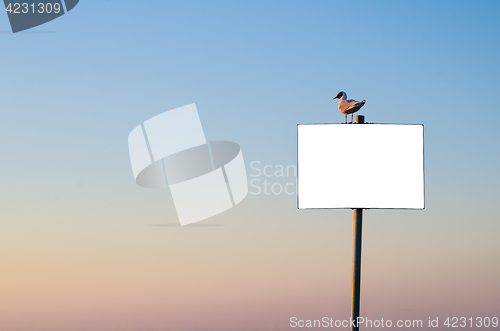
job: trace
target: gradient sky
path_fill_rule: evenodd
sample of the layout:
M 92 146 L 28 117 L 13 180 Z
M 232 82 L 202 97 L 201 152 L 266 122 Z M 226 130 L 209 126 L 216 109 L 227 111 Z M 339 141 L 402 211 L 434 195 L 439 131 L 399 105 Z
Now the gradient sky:
M 241 145 L 249 176 L 256 173 L 249 164 L 258 160 L 262 166 L 293 165 L 296 161 L 296 124 L 301 123 L 338 123 L 344 120 L 332 98 L 342 89 L 352 98 L 368 100 L 362 111 L 368 122 L 425 124 L 426 209 L 422 211 L 373 210 L 365 211 L 361 314 L 374 319 L 423 319 L 452 316 L 500 316 L 500 214 L 499 210 L 500 114 L 495 100 L 500 88 L 500 3 L 495 1 L 347 1 L 153 1 L 83 0 L 69 14 L 23 33 L 11 34 L 6 13 L 0 15 L 0 331 L 108 331 L 184 330 L 223 331 L 290 330 L 289 317 L 349 319 L 352 245 L 352 210 L 296 210 L 295 195 L 249 195 L 240 205 L 195 227 L 150 226 L 178 222 L 169 190 L 144 190 L 133 182 L 126 137 L 136 125 L 164 111 L 195 102 L 208 140 L 231 140 Z M 272 182 L 296 182 L 292 177 L 268 178 Z

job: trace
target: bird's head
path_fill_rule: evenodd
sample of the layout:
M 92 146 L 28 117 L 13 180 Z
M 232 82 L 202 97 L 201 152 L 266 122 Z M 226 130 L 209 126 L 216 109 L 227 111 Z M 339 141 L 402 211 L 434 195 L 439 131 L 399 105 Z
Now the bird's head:
M 343 96 L 344 92 L 342 90 L 341 93 L 340 91 L 334 99 L 333 97 L 333 100 L 338 99 L 336 98 L 341 99 Z

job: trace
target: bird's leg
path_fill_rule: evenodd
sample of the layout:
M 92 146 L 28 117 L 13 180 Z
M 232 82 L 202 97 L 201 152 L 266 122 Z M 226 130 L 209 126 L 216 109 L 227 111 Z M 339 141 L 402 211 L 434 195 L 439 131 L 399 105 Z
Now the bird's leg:
M 346 116 L 345 124 L 347 124 L 347 119 L 348 115 L 346 113 L 345 117 Z
M 353 122 L 353 114 L 351 114 L 351 125 Z

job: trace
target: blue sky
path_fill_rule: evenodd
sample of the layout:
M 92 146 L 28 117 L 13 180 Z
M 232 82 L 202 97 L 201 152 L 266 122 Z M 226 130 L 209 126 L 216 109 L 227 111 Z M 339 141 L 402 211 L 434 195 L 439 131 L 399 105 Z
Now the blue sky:
M 500 161 L 494 146 L 500 139 L 496 124 L 500 117 L 495 108 L 495 93 L 498 89 L 499 23 L 495 20 L 499 5 L 492 1 L 472 4 L 465 2 L 333 2 L 181 2 L 149 1 L 144 9 L 135 3 L 112 1 L 83 1 L 77 11 L 23 34 L 2 34 L 2 87 L 4 120 L 1 128 L 5 136 L 19 135 L 19 139 L 1 147 L 24 164 L 40 153 L 58 158 L 58 149 L 73 152 L 83 159 L 81 166 L 94 162 L 93 153 L 103 153 L 123 171 L 128 171 L 126 148 L 123 138 L 136 124 L 161 112 L 193 102 L 197 103 L 208 139 L 237 141 L 243 146 L 247 162 L 254 160 L 275 164 L 291 164 L 295 162 L 296 123 L 341 122 L 343 118 L 332 99 L 339 90 L 347 90 L 349 97 L 368 100 L 363 112 L 369 121 L 380 123 L 421 123 L 425 125 L 427 178 L 447 186 L 458 177 L 477 191 L 484 185 L 495 183 L 488 191 L 500 183 L 495 170 Z M 1 31 L 8 31 L 8 21 L 6 15 L 0 22 Z M 12 159 L 6 166 L 18 167 Z

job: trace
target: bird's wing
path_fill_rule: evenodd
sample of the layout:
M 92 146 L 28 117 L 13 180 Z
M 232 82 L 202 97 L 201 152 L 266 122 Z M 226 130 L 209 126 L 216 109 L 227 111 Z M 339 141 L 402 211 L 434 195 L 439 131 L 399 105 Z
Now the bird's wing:
M 342 112 L 354 107 L 362 103 L 359 102 L 354 100 L 341 100 L 339 103 L 339 112 L 340 110 Z
M 350 104 L 349 108 L 358 107 L 364 105 L 364 102 L 359 102 L 354 100 L 350 100 L 350 101 L 354 101 Z

